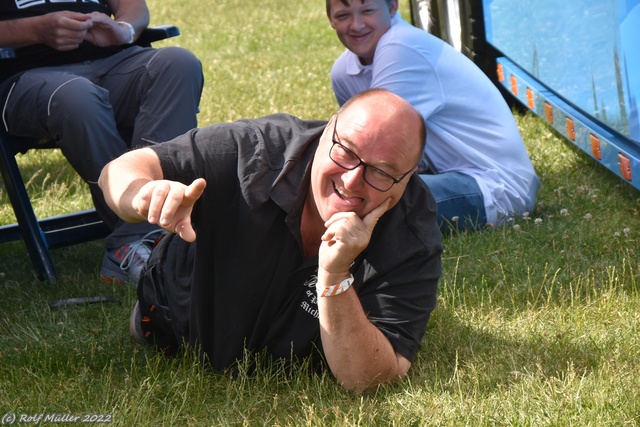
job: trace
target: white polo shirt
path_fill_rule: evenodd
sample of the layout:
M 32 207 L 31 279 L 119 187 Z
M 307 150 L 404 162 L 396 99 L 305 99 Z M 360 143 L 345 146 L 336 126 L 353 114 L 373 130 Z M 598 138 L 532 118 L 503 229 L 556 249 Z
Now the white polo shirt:
M 405 22 L 397 12 L 390 28 L 378 42 L 372 65 L 363 66 L 355 54 L 347 49 L 335 62 L 331 71 L 332 86 L 338 102 L 341 106 L 352 96 L 369 88 L 384 88 L 406 99 L 424 116 L 427 128 L 426 152 L 438 173 L 456 171 L 472 176 L 477 182 L 483 194 L 488 222 L 497 224 L 510 214 L 527 212 L 532 209 L 539 183 L 511 111 L 497 88 L 471 60 L 438 38 Z

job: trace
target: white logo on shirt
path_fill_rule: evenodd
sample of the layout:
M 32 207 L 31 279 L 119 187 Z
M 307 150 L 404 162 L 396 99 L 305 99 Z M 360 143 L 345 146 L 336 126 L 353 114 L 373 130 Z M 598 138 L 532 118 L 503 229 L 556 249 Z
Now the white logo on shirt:
M 40 5 L 47 3 L 47 0 L 15 0 L 15 2 L 17 9 L 24 9 Z M 49 0 L 48 3 L 71 3 L 76 3 L 76 0 Z M 82 0 L 83 3 L 94 3 L 98 4 L 101 2 L 98 0 Z
M 313 275 L 302 285 L 310 288 L 305 293 L 306 299 L 301 302 L 300 307 L 306 312 L 315 318 L 319 318 L 319 313 L 317 307 L 317 295 L 315 291 L 317 280 L 317 275 Z

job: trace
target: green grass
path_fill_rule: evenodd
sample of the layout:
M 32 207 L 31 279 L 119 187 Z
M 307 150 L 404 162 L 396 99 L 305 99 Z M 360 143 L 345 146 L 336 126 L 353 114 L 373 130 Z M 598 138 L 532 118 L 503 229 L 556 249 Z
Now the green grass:
M 103 243 L 98 241 L 52 251 L 60 278 L 55 286 L 42 285 L 34 277 L 22 242 L 0 244 L 0 417 L 6 412 L 27 413 L 113 414 L 113 425 L 310 425 L 397 425 L 632 426 L 640 423 L 640 310 L 638 250 L 640 193 L 577 150 L 532 115 L 514 113 L 542 183 L 535 211 L 498 229 L 446 236 L 438 304 L 415 362 L 406 379 L 369 396 L 356 396 L 342 390 L 329 374 L 311 375 L 303 361 L 292 373 L 275 366 L 252 374 L 242 371 L 237 377 L 207 372 L 192 355 L 170 361 L 133 343 L 128 335 L 128 315 L 135 299 L 134 289 L 103 284 L 98 278 Z M 204 63 L 206 83 L 199 120 L 201 125 L 285 111 L 306 118 L 327 118 L 336 107 L 327 76 L 332 62 L 342 49 L 325 18 L 323 1 L 223 2 L 151 0 L 153 24 L 177 23 L 183 36 L 163 43 L 192 49 Z M 58 152 L 21 155 L 20 161 L 39 216 L 62 213 L 92 206 L 86 187 L 75 175 Z M 118 302 L 50 310 L 48 300 L 98 295 L 117 296 Z M 0 224 L 15 221 L 3 190 Z

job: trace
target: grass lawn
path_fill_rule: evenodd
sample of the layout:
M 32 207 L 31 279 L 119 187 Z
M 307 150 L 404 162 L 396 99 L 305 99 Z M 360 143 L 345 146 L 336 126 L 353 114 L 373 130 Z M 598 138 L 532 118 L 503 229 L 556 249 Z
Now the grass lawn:
M 128 315 L 136 297 L 134 288 L 103 284 L 98 277 L 102 256 L 101 240 L 52 251 L 60 279 L 54 287 L 36 281 L 22 242 L 0 244 L 0 415 L 102 414 L 111 416 L 111 425 L 266 425 L 457 426 L 461 425 L 574 426 L 632 426 L 640 423 L 640 304 L 637 244 L 640 233 L 640 193 L 570 145 L 534 115 L 514 112 L 542 184 L 535 210 L 501 228 L 446 236 L 439 299 L 416 360 L 406 380 L 362 397 L 343 391 L 330 374 L 311 375 L 303 362 L 290 374 L 276 366 L 251 374 L 243 372 L 236 376 L 206 372 L 192 355 L 170 361 L 134 343 L 128 336 Z M 342 48 L 325 18 L 323 1 L 205 1 L 149 0 L 153 24 L 178 24 L 183 35 L 159 45 L 181 45 L 193 51 L 203 62 L 206 82 L 199 119 L 200 125 L 286 111 L 304 118 L 327 118 L 337 108 L 329 85 L 329 69 Z M 57 151 L 20 155 L 20 162 L 39 216 L 69 212 L 92 206 L 87 189 Z M 49 300 L 102 295 L 115 296 L 117 302 L 50 309 Z M 0 189 L 0 225 L 15 222 L 4 189 Z M 401 9 L 408 20 L 408 5 L 403 0 Z

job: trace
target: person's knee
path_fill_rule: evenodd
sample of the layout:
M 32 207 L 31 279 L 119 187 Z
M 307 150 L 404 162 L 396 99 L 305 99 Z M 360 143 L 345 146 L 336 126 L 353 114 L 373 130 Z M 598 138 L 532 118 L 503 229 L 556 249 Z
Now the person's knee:
M 91 122 L 93 118 L 101 117 L 98 111 L 111 110 L 112 108 L 109 99 L 108 91 L 94 84 L 88 79 L 81 77 L 76 77 L 59 86 L 52 94 L 49 100 L 49 105 L 48 110 L 49 120 L 68 121 L 73 119 L 84 123 Z
M 186 49 L 178 47 L 168 47 L 160 49 L 148 65 L 150 74 L 157 74 L 153 71 L 157 71 L 158 78 L 169 78 L 175 81 L 176 79 L 200 86 L 203 84 L 202 64 L 199 60 L 193 53 Z

